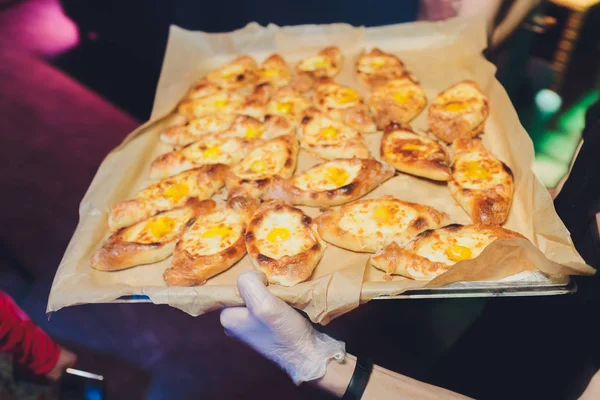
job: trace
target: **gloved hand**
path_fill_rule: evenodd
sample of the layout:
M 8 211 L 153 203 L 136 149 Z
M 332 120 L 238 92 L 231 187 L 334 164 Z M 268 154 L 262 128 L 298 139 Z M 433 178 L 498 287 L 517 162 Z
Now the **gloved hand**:
M 267 280 L 264 273 L 256 271 L 251 271 L 240 275 L 237 282 L 240 293 L 247 307 L 228 308 L 222 311 L 220 319 L 223 326 L 228 334 L 235 337 L 244 342 L 267 358 L 274 362 L 287 372 L 295 384 L 320 378 L 325 374 L 328 362 L 333 358 L 339 361 L 343 361 L 345 354 L 345 344 L 315 330 L 310 323 L 291 307 L 268 291 L 265 285 Z

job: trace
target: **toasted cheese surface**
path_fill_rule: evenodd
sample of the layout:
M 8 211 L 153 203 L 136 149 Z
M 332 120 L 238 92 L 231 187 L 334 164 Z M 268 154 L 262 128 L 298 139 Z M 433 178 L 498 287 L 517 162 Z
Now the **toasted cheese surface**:
M 486 153 L 474 152 L 473 153 L 461 154 L 460 158 L 456 160 L 453 166 L 454 171 L 453 175 L 454 179 L 462 188 L 478 190 L 483 190 L 505 184 L 509 177 L 508 173 L 504 170 L 502 163 Z
M 223 164 L 230 165 L 238 162 L 244 156 L 244 142 L 239 138 L 231 137 L 233 138 L 219 138 L 211 139 L 194 143 L 181 150 L 183 156 L 187 159 L 199 165 L 214 164 Z
M 240 164 L 235 167 L 234 171 L 237 176 L 242 179 L 249 179 L 253 180 L 276 175 L 283 169 L 287 160 L 287 148 L 284 142 L 276 141 L 269 141 L 261 146 L 256 148 L 245 157 Z
M 244 233 L 244 224 L 240 215 L 231 209 L 225 208 L 218 208 L 216 212 L 209 214 L 196 222 L 186 232 L 181 239 L 180 244 L 184 250 L 193 255 L 198 256 L 210 255 L 219 253 L 230 247 L 239 240 Z
M 261 254 L 274 259 L 279 259 L 285 256 L 289 256 L 301 253 L 311 248 L 316 242 L 313 234 L 309 227 L 304 224 L 302 215 L 298 213 L 290 213 L 284 209 L 280 211 L 273 210 L 267 213 L 254 233 L 257 242 L 257 246 Z
M 339 227 L 346 231 L 359 236 L 370 236 L 379 234 L 385 237 L 389 237 L 398 232 L 405 230 L 412 221 L 418 217 L 417 211 L 413 208 L 405 205 L 401 202 L 390 199 L 378 199 L 374 201 L 359 201 L 349 205 L 345 206 L 343 216 L 339 222 Z
M 297 175 L 293 178 L 294 186 L 306 191 L 323 191 L 332 190 L 347 185 L 355 180 L 362 167 L 362 164 L 354 164 L 339 160 L 334 160 L 318 165 Z
M 144 244 L 168 242 L 178 237 L 185 227 L 187 223 L 192 217 L 192 211 L 188 209 L 183 208 L 163 213 L 145 220 L 125 229 L 123 239 L 126 242 L 139 243 Z

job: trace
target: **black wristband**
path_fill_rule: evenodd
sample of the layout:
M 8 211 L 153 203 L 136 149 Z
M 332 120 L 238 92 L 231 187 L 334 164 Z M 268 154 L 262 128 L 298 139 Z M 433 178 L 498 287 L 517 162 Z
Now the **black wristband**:
M 343 396 L 342 395 L 342 400 L 360 400 L 366 388 L 372 371 L 373 365 L 372 360 L 358 357 L 353 375 Z

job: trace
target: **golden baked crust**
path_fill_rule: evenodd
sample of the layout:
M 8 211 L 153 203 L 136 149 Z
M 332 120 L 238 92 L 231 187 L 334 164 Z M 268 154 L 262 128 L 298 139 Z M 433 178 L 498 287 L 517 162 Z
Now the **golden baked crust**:
M 339 120 L 362 133 L 372 132 L 376 131 L 376 126 L 363 97 L 357 92 L 349 87 L 334 82 L 330 80 L 320 80 L 314 88 L 314 101 L 317 108 L 333 118 Z
M 319 235 L 316 226 L 310 217 L 304 214 L 301 210 L 281 201 L 268 201 L 261 205 L 250 221 L 246 234 L 246 246 L 251 261 L 255 268 L 265 273 L 269 282 L 285 286 L 293 286 L 308 279 L 324 253 L 326 245 Z M 299 251 L 288 254 L 279 250 L 281 257 L 270 257 L 268 248 L 275 246 L 284 247 L 289 240 L 283 235 L 273 235 L 273 229 L 293 229 L 286 235 L 301 240 L 302 244 Z M 282 219 L 287 219 L 290 223 L 281 228 L 269 224 L 270 215 L 280 215 Z
M 205 97 L 216 94 L 220 92 L 227 90 L 217 83 L 211 81 L 203 77 L 194 83 L 190 88 L 188 92 L 185 97 L 187 99 L 193 99 Z
M 259 205 L 259 200 L 245 197 L 230 198 L 226 203 L 218 203 L 213 200 L 206 200 L 194 223 L 185 231 L 175 248 L 171 264 L 169 268 L 165 270 L 163 277 L 168 286 L 189 286 L 202 285 L 210 278 L 228 269 L 241 259 L 246 253 L 245 234 L 248 222 Z M 214 239 L 216 235 L 221 242 L 218 248 L 212 251 L 203 249 L 203 241 Z M 224 238 L 220 235 L 234 236 Z M 218 231 L 223 229 L 225 233 Z
M 446 142 L 450 143 L 457 139 L 463 138 L 467 139 L 472 138 L 482 133 L 489 111 L 488 101 L 474 81 L 469 80 L 465 80 L 455 84 L 442 92 L 434 99 L 428 110 L 428 123 L 431 130 L 437 137 Z
M 267 105 L 266 109 L 265 124 L 267 130 L 274 136 L 289 134 L 295 134 L 297 128 L 302 120 L 305 110 L 311 106 L 311 103 L 290 86 L 286 86 L 276 91 Z
M 198 141 L 180 149 L 165 153 L 157 157 L 151 164 L 149 171 L 149 178 L 154 180 L 167 178 L 181 173 L 181 172 L 207 165 L 214 165 L 218 164 L 231 165 L 238 163 L 251 149 L 255 140 L 244 139 L 237 137 L 218 137 L 210 136 L 203 140 Z
M 494 241 L 521 238 L 525 238 L 516 232 L 496 226 L 470 225 L 466 226 L 456 224 L 437 229 L 424 231 L 405 244 L 400 244 L 393 242 L 372 256 L 370 262 L 374 267 L 386 272 L 386 279 L 390 279 L 392 274 L 399 275 L 418 280 L 430 280 L 447 271 L 455 264 L 460 261 L 475 258 L 480 255 L 484 248 Z
M 382 159 L 391 165 L 397 170 L 406 173 L 435 180 L 446 181 L 450 180 L 450 172 L 448 156 L 441 144 L 434 140 L 424 136 L 416 134 L 409 126 L 396 123 L 390 123 L 384 131 L 380 147 L 380 154 Z
M 375 87 L 369 100 L 369 105 L 375 116 L 376 125 L 378 129 L 383 129 L 392 122 L 407 123 L 411 121 L 420 114 L 427 104 L 427 99 L 425 93 L 417 81 L 407 74 L 403 77 L 387 81 Z
M 341 71 L 343 56 L 339 48 L 335 46 L 331 46 L 320 50 L 315 56 L 309 57 L 303 60 L 295 67 L 299 75 L 307 75 L 315 79 L 324 78 L 333 78 Z
M 264 60 L 260 65 L 258 69 L 258 85 L 267 84 L 276 89 L 290 84 L 292 77 L 292 73 L 290 68 L 286 62 L 280 54 L 274 53 Z
M 226 184 L 230 197 L 241 196 L 253 197 L 258 198 L 270 186 L 274 179 L 291 177 L 296 168 L 299 146 L 297 141 L 293 135 L 283 135 L 263 142 L 255 147 L 241 162 L 230 169 L 226 177 Z
M 90 259 L 90 265 L 97 270 L 108 271 L 116 271 L 139 265 L 158 262 L 167 258 L 173 253 L 176 244 L 182 234 L 193 222 L 199 210 L 199 200 L 191 198 L 181 207 L 160 213 L 146 220 L 141 221 L 133 225 L 119 230 L 111 235 L 94 253 Z
M 234 114 L 217 113 L 198 118 L 193 118 L 180 124 L 173 125 L 166 128 L 160 136 L 161 141 L 176 146 L 184 146 L 229 129 L 236 120 L 237 116 Z
M 468 213 L 475 224 L 492 225 L 502 225 L 506 220 L 509 213 L 514 191 L 513 175 L 510 168 L 487 151 L 479 139 L 458 139 L 453 145 L 452 177 L 448 183 L 451 194 L 464 210 Z
M 263 195 L 263 200 L 278 199 L 294 204 L 304 205 L 316 207 L 323 206 L 334 206 L 350 202 L 363 196 L 394 175 L 394 168 L 389 165 L 373 159 L 356 159 L 340 159 L 329 161 L 319 164 L 288 179 L 276 179 Z
M 128 226 L 150 217 L 160 212 L 182 206 L 190 198 L 197 198 L 201 200 L 209 198 L 224 185 L 228 166 L 220 164 L 215 164 L 193 169 L 155 183 L 142 190 L 132 199 L 117 204 L 112 207 L 108 221 L 109 227 L 112 231 Z
M 237 115 L 232 124 L 226 129 L 216 133 L 213 136 L 220 139 L 227 138 L 238 138 L 250 141 L 256 139 L 266 138 L 267 136 L 264 125 L 261 121 L 255 118 L 244 115 Z
M 185 117 L 189 119 L 198 118 L 218 113 L 226 114 L 239 113 L 242 108 L 246 106 L 246 97 L 238 93 L 223 91 L 204 97 L 184 100 L 178 105 L 177 112 Z
M 380 249 L 386 244 L 392 242 L 404 243 L 424 230 L 438 228 L 449 221 L 449 217 L 445 214 L 427 206 L 403 201 L 392 196 L 384 196 L 377 199 L 359 200 L 325 212 L 318 216 L 315 220 L 319 233 L 324 240 L 339 247 L 358 252 L 374 252 Z
M 266 106 L 274 90 L 272 86 L 266 83 L 255 86 L 252 91 L 245 99 L 244 103 L 238 113 L 252 117 L 262 121 L 264 118 L 266 111 Z
M 206 75 L 206 79 L 217 84 L 226 89 L 239 89 L 253 85 L 258 81 L 258 66 L 256 62 L 252 57 L 246 56 L 241 56 L 210 72 Z
M 363 137 L 360 133 L 339 121 L 328 118 L 325 114 L 313 108 L 309 108 L 306 112 L 298 132 L 301 147 L 315 155 L 326 160 L 330 160 L 340 158 L 370 158 L 371 156 Z
M 373 87 L 390 80 L 400 78 L 407 73 L 402 61 L 397 57 L 389 53 L 384 52 L 377 48 L 373 48 L 372 50 L 361 55 L 356 62 L 356 71 L 359 78 L 363 83 L 369 87 Z

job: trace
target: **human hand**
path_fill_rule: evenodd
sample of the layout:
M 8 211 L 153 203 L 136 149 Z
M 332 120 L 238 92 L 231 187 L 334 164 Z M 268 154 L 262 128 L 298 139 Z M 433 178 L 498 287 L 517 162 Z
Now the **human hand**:
M 329 360 L 333 358 L 339 361 L 343 360 L 345 355 L 345 344 L 315 330 L 310 323 L 291 307 L 271 293 L 266 287 L 266 277 L 264 273 L 256 271 L 251 271 L 240 275 L 237 280 L 239 291 L 247 306 L 224 309 L 221 314 L 220 320 L 228 335 L 234 336 L 283 368 L 296 384 L 321 378 L 325 374 Z
M 61 347 L 59 352 L 59 356 L 56 363 L 51 370 L 46 373 L 45 375 L 48 380 L 55 382 L 59 380 L 65 372 L 67 368 L 73 367 L 77 360 L 77 355 L 68 350 Z

